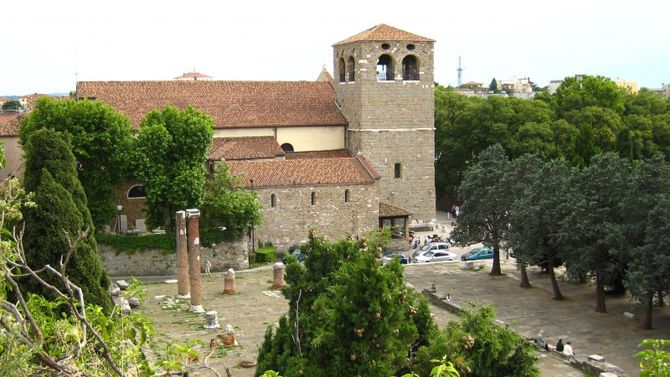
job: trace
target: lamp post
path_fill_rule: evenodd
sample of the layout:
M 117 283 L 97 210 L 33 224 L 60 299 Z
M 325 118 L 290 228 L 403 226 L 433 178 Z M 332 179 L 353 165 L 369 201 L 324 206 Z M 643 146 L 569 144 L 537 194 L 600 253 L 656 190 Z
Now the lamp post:
M 116 207 L 117 211 L 117 220 L 118 234 L 120 234 L 122 233 L 121 220 L 121 213 L 123 209 L 123 206 L 120 204 L 119 203 Z
M 252 219 L 251 224 L 251 232 L 252 248 L 252 252 L 255 253 L 255 234 L 254 223 Z M 250 179 L 250 186 L 252 191 L 254 190 L 253 181 L 253 179 Z

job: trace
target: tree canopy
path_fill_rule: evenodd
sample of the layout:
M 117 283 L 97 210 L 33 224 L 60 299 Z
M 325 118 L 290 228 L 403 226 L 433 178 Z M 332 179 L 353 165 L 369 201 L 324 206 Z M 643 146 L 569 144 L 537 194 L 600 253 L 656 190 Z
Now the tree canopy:
M 36 206 L 25 210 L 25 230 L 23 242 L 26 252 L 26 258 L 29 266 L 37 270 L 48 264 L 54 267 L 59 266 L 61 262 L 66 263 L 68 275 L 73 282 L 81 287 L 87 302 L 100 306 L 107 312 L 111 310 L 112 304 L 108 291 L 109 279 L 101 264 L 97 251 L 97 245 L 92 233 L 93 225 L 88 211 L 86 195 L 77 177 L 76 161 L 68 143 L 59 133 L 50 129 L 43 129 L 34 132 L 25 146 L 26 156 L 26 166 L 24 183 L 26 191 L 33 192 Z M 32 280 L 24 280 L 24 289 L 29 292 L 40 293 L 47 297 L 52 297 L 52 293 L 48 289 Z M 68 261 L 65 255 L 71 244 L 83 234 L 84 238 L 79 242 Z M 53 285 L 57 282 L 52 279 Z
M 161 110 L 153 110 L 141 121 L 139 133 L 132 146 L 131 163 L 133 175 L 143 183 L 147 194 L 148 214 L 147 221 L 150 226 L 165 226 L 170 233 L 174 228 L 174 213 L 179 209 L 197 208 L 202 204 L 205 194 L 204 190 L 207 173 L 205 166 L 212 139 L 212 121 L 210 117 L 190 106 L 183 110 L 168 106 Z
M 47 128 L 68 135 L 76 161 L 77 174 L 88 200 L 88 207 L 95 227 L 102 229 L 114 216 L 116 199 L 112 186 L 121 182 L 126 176 L 125 166 L 126 155 L 129 150 L 131 139 L 130 123 L 127 118 L 102 102 L 85 100 L 61 100 L 45 97 L 38 100 L 33 111 L 23 118 L 20 133 L 20 142 L 25 148 L 31 136 L 40 129 Z

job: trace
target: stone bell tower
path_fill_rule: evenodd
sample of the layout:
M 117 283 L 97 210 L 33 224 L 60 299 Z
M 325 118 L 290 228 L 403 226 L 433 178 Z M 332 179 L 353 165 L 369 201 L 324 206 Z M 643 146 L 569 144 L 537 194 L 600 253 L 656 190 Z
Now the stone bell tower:
M 412 218 L 427 221 L 435 218 L 434 125 L 434 75 L 433 40 L 386 25 L 381 24 L 333 45 L 334 70 L 334 85 L 338 104 L 348 123 L 346 138 L 347 148 L 353 153 L 361 153 L 370 160 L 381 176 L 379 183 L 379 200 L 405 209 L 413 213 Z

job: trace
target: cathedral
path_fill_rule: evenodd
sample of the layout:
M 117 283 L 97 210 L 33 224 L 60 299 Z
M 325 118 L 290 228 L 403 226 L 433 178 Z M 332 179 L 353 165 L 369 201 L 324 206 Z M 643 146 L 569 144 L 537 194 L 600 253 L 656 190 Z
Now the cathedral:
M 228 164 L 233 174 L 240 176 L 246 188 L 256 192 L 262 206 L 263 224 L 255 230 L 255 239 L 283 247 L 304 241 L 310 228 L 334 240 L 349 235 L 359 235 L 381 226 L 390 226 L 398 237 L 405 236 L 410 223 L 428 222 L 435 218 L 433 40 L 386 25 L 381 24 L 333 44 L 333 76 L 324 69 L 315 81 L 224 81 L 205 79 L 184 79 L 164 81 L 82 81 L 77 84 L 77 97 L 102 101 L 129 117 L 135 130 L 148 111 L 170 105 L 180 108 L 190 105 L 207 114 L 214 120 L 214 136 L 208 164 Z M 133 182 L 120 189 L 120 198 L 129 226 L 139 228 L 144 223 L 142 211 L 144 204 L 143 190 L 140 182 Z

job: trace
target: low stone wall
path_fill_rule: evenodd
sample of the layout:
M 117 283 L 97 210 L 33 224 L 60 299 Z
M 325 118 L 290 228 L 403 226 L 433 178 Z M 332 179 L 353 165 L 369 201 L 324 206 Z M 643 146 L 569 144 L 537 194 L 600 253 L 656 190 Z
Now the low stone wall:
M 588 358 L 580 358 L 572 356 L 567 356 L 552 349 L 549 353 L 553 356 L 561 359 L 579 369 L 591 375 L 600 376 L 607 373 L 620 377 L 628 377 L 618 366 L 603 361 L 599 362 Z M 447 301 L 445 296 L 437 294 L 425 288 L 421 293 L 433 304 L 454 314 L 460 315 L 462 311 L 460 306 L 451 302 Z M 505 325 L 504 321 L 496 320 L 501 325 Z M 546 352 L 545 350 L 538 347 L 538 352 Z M 534 339 L 528 339 L 528 341 L 534 344 Z
M 118 254 L 114 248 L 108 245 L 98 244 L 98 250 L 103 266 L 108 272 L 110 276 L 149 276 L 176 275 L 177 271 L 176 253 L 158 249 L 141 250 L 131 255 L 124 252 Z M 212 265 L 211 272 L 224 271 L 229 268 L 236 270 L 248 269 L 248 252 L 249 248 L 246 239 L 218 244 L 213 248 L 201 247 L 201 264 L 203 273 L 208 260 Z

